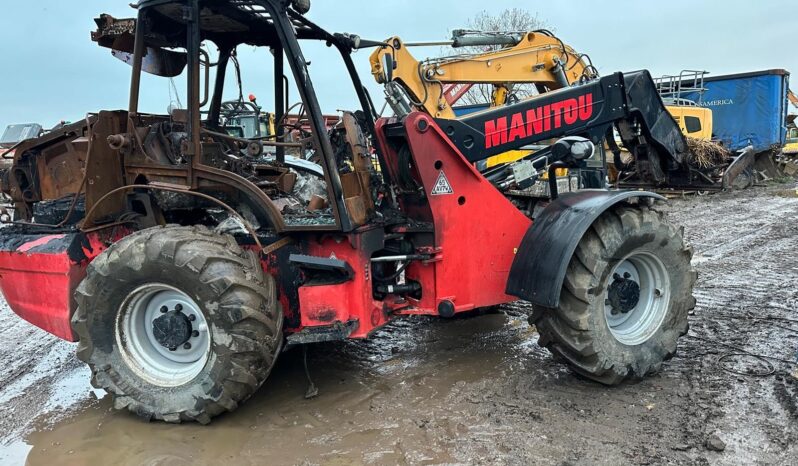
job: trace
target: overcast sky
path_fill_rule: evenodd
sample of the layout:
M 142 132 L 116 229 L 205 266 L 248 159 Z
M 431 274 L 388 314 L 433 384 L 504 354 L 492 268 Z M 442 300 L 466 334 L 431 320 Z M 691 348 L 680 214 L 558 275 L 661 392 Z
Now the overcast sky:
M 706 69 L 715 75 L 775 68 L 798 70 L 798 6 L 796 0 L 671 0 L 664 2 L 621 0 L 522 1 L 518 0 L 414 0 L 394 1 L 364 0 L 314 0 L 309 17 L 332 32 L 350 32 L 379 40 L 396 34 L 407 40 L 444 40 L 449 30 L 463 27 L 469 19 L 488 6 L 495 11 L 515 7 L 527 9 L 548 23 L 566 43 L 590 55 L 602 74 L 647 68 L 656 76 L 686 69 Z M 39 122 L 48 128 L 63 119 L 73 121 L 90 111 L 126 108 L 131 69 L 91 42 L 88 34 L 94 29 L 93 18 L 104 12 L 123 18 L 135 13 L 127 5 L 133 0 L 40 0 L 28 2 L 3 2 L 0 18 L 0 48 L 2 59 L 0 78 L 0 131 L 10 123 Z M 313 48 L 307 52 L 324 112 L 354 107 L 349 86 L 334 55 L 330 51 Z M 263 51 L 246 50 L 242 55 L 244 93 L 257 93 L 265 107 L 270 103 L 270 69 Z M 173 99 L 168 80 L 158 78 L 145 81 L 142 109 L 162 114 Z M 368 51 L 355 54 L 356 63 L 377 101 L 382 92 L 369 76 Z M 438 55 L 438 49 L 417 49 L 416 56 Z

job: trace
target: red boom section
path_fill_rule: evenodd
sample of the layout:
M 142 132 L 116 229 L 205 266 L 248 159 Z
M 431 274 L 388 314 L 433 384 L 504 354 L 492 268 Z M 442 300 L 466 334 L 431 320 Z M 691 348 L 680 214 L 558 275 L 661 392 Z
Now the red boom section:
M 411 219 L 433 223 L 435 244 L 427 251 L 433 254 L 433 259 L 424 263 L 416 263 L 407 269 L 407 278 L 421 282 L 423 293 L 422 299 L 414 302 L 416 309 L 408 309 L 405 313 L 437 314 L 442 301 L 454 303 L 455 313 L 515 301 L 514 297 L 505 294 L 508 275 L 518 247 L 531 224 L 530 220 L 521 212 L 473 167 L 450 141 L 436 123 L 426 114 L 417 112 L 408 116 L 404 123 L 407 141 L 411 150 L 417 178 L 425 193 L 424 202 L 411 201 L 402 197 L 402 207 Z M 382 119 L 378 124 L 378 132 L 390 166 L 389 171 L 395 174 L 398 170 L 398 154 L 388 142 L 384 131 L 387 121 Z

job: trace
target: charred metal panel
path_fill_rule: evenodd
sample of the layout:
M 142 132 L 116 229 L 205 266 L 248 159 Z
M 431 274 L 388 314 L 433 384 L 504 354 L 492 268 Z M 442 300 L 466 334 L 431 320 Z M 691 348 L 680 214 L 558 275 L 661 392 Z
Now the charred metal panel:
M 126 131 L 127 112 L 105 112 L 100 112 L 97 122 L 93 125 L 91 133 L 92 138 L 91 151 L 86 161 L 86 205 L 87 211 L 94 209 L 93 221 L 103 219 L 123 212 L 126 208 L 126 193 L 120 192 L 113 195 L 97 206 L 97 201 L 111 191 L 125 185 L 122 168 L 122 157 L 119 151 L 111 148 L 107 141 L 110 136 L 119 134 Z
M 15 153 L 13 166 L 9 170 L 4 187 L 5 192 L 13 199 L 19 220 L 31 220 L 33 213 L 32 204 L 36 202 L 62 199 L 67 196 L 74 195 L 79 191 L 83 177 L 83 171 L 88 143 L 87 135 L 89 126 L 96 121 L 96 117 L 92 116 L 83 121 L 62 127 L 36 139 L 25 141 L 18 146 Z

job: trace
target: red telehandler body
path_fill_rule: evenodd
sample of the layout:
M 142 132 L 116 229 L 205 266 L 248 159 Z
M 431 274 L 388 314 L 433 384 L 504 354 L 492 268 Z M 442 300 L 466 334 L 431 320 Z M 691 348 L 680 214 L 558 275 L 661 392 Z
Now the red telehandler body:
M 407 103 L 408 114 L 379 119 L 350 57 L 354 49 L 394 45 L 326 32 L 305 17 L 309 1 L 263 0 L 140 0 L 137 19 L 100 18 L 93 39 L 133 66 L 128 110 L 103 111 L 18 146 L 1 188 L 14 202 L 14 215 L 0 231 L 0 287 L 12 309 L 26 320 L 66 340 L 79 342 L 78 357 L 92 367 L 92 383 L 113 395 L 115 406 L 152 420 L 203 422 L 239 406 L 263 384 L 284 346 L 363 337 L 402 315 L 429 315 L 444 318 L 521 299 L 532 303 L 541 342 L 581 374 L 608 385 L 654 372 L 676 351 L 677 341 L 687 330 L 687 314 L 694 307 L 691 253 L 677 229 L 652 207 L 663 198 L 643 191 L 585 190 L 558 196 L 556 182 L 547 203 L 504 195 L 508 185 L 517 191 L 541 176 L 542 167 L 580 169 L 615 126 L 642 172 L 659 179 L 679 169 L 687 147 L 677 125 L 668 114 L 647 72 L 616 74 L 460 119 L 436 119 Z M 276 136 L 245 139 L 227 134 L 219 123 L 227 70 L 238 46 L 264 48 L 274 67 Z M 362 108 L 345 114 L 332 131 L 327 129 L 300 43 L 324 42 L 340 54 Z M 172 78 L 187 70 L 187 109 L 155 116 L 138 110 L 143 71 Z M 474 168 L 475 161 L 553 137 L 559 142 L 512 165 L 513 176 L 498 187 Z M 302 139 L 286 119 L 289 108 L 304 108 Z M 288 106 L 286 80 L 296 83 L 302 107 Z M 212 61 L 203 46 L 219 48 Z

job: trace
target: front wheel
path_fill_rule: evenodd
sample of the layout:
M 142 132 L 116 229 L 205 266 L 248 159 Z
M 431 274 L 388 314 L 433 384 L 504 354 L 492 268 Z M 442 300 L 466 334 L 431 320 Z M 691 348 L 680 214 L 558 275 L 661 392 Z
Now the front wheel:
M 604 384 L 615 385 L 629 378 L 646 376 L 659 370 L 661 363 L 675 355 L 678 339 L 688 331 L 688 313 L 696 306 L 692 293 L 697 274 L 691 266 L 692 249 L 686 245 L 680 233 L 657 212 L 646 207 L 621 206 L 604 213 L 584 236 L 570 262 L 557 309 L 536 309 L 530 321 L 537 326 L 540 336 L 540 344 L 570 364 L 577 373 Z
M 234 409 L 253 394 L 269 375 L 282 343 L 282 314 L 276 302 L 274 279 L 264 273 L 256 254 L 242 250 L 232 237 L 218 235 L 199 227 L 159 227 L 132 234 L 113 245 L 92 263 L 76 294 L 77 308 L 72 324 L 79 337 L 78 357 L 91 367 L 94 387 L 105 389 L 112 395 L 116 409 L 126 409 L 144 418 L 171 422 L 194 421 L 207 424 L 214 416 Z

